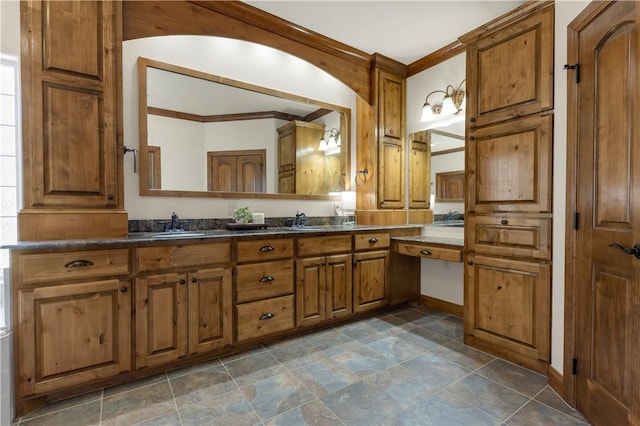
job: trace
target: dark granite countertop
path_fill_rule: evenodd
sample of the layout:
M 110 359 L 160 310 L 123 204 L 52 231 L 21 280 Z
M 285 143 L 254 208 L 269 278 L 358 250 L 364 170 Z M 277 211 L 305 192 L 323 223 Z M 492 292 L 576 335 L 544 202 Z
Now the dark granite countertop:
M 131 233 L 124 237 L 114 238 L 63 240 L 37 241 L 21 241 L 14 244 L 8 244 L 0 247 L 4 249 L 20 250 L 55 249 L 80 249 L 121 246 L 132 244 L 165 242 L 169 241 L 206 240 L 268 236 L 292 236 L 348 232 L 353 232 L 401 229 L 411 229 L 422 228 L 423 225 L 358 225 L 354 226 L 332 225 L 295 227 L 291 228 L 285 227 L 269 227 L 265 229 L 247 230 L 230 230 L 224 229 L 198 230 L 179 232 L 137 232 Z

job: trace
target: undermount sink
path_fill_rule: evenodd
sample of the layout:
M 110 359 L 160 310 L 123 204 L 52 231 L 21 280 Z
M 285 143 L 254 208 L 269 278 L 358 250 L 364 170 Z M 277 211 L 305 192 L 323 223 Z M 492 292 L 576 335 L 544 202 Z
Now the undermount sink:
M 432 226 L 447 227 L 464 227 L 464 220 L 453 220 L 451 221 L 436 221 L 432 223 Z
M 175 238 L 194 237 L 207 235 L 203 232 L 179 231 L 166 231 L 164 232 L 160 232 L 149 235 L 152 238 Z
M 134 232 L 129 234 L 129 238 L 142 238 L 146 239 L 150 238 L 155 239 L 172 239 L 179 238 L 202 237 L 208 234 L 206 231 L 160 231 L 158 232 Z

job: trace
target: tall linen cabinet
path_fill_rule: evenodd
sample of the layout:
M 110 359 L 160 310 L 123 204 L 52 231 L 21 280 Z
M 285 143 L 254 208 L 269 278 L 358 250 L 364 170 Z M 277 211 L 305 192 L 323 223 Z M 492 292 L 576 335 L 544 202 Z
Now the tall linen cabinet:
M 501 18 L 459 38 L 467 46 L 467 87 L 468 91 L 466 161 L 466 218 L 465 241 L 466 251 L 464 305 L 464 342 L 543 373 L 547 372 L 550 359 L 551 297 L 552 156 L 553 90 L 553 52 L 554 16 L 553 1 L 525 5 L 515 13 Z
M 125 236 L 127 232 L 127 215 L 124 209 L 122 160 L 121 87 L 121 3 L 116 1 L 46 1 L 31 0 L 21 2 L 23 129 L 24 208 L 19 214 L 19 240 L 44 240 Z

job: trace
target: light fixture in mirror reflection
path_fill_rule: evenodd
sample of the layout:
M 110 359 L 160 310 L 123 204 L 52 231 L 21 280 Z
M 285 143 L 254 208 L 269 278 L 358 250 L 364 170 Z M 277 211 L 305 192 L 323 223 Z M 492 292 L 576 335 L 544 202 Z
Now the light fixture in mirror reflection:
M 455 88 L 453 85 L 448 85 L 445 90 L 436 90 L 429 93 L 426 97 L 422 110 L 421 122 L 427 123 L 426 129 L 431 129 L 441 127 L 445 127 L 457 122 L 464 121 L 464 111 L 466 104 L 466 93 L 464 87 L 466 80 L 462 80 Z M 428 100 L 431 96 L 432 100 Z
M 340 152 L 341 142 L 341 138 L 340 133 L 337 129 L 333 128 L 324 132 L 318 146 L 319 151 L 325 151 L 325 155 L 332 155 L 336 154 Z
M 139 112 L 140 148 L 142 175 L 140 186 L 141 195 L 240 197 L 259 197 L 273 195 L 290 198 L 303 194 L 307 197 L 327 195 L 321 188 L 345 189 L 345 182 L 349 182 L 349 142 L 341 136 L 350 134 L 350 110 L 345 108 L 189 69 L 144 58 L 138 58 L 139 86 Z M 324 158 L 333 154 L 338 160 L 325 160 L 312 171 L 314 184 L 313 189 L 305 190 L 300 184 L 284 185 L 281 180 L 295 175 L 296 164 L 306 155 Z M 304 142 L 301 130 L 283 138 L 281 129 L 292 123 L 300 123 L 320 129 L 328 128 L 325 153 L 318 150 L 319 137 Z M 317 184 L 321 181 L 335 178 L 336 182 Z

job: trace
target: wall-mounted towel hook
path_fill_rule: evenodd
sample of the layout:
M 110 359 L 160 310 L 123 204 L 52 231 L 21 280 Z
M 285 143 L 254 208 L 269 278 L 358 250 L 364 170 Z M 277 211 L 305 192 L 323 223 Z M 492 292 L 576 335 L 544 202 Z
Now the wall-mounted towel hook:
M 126 146 L 124 146 L 123 149 L 123 154 L 125 154 L 125 155 L 129 152 L 133 152 L 133 156 L 134 160 L 133 169 L 134 173 L 137 173 L 137 165 L 136 167 L 137 161 L 137 154 L 138 150 L 134 148 L 129 148 Z

